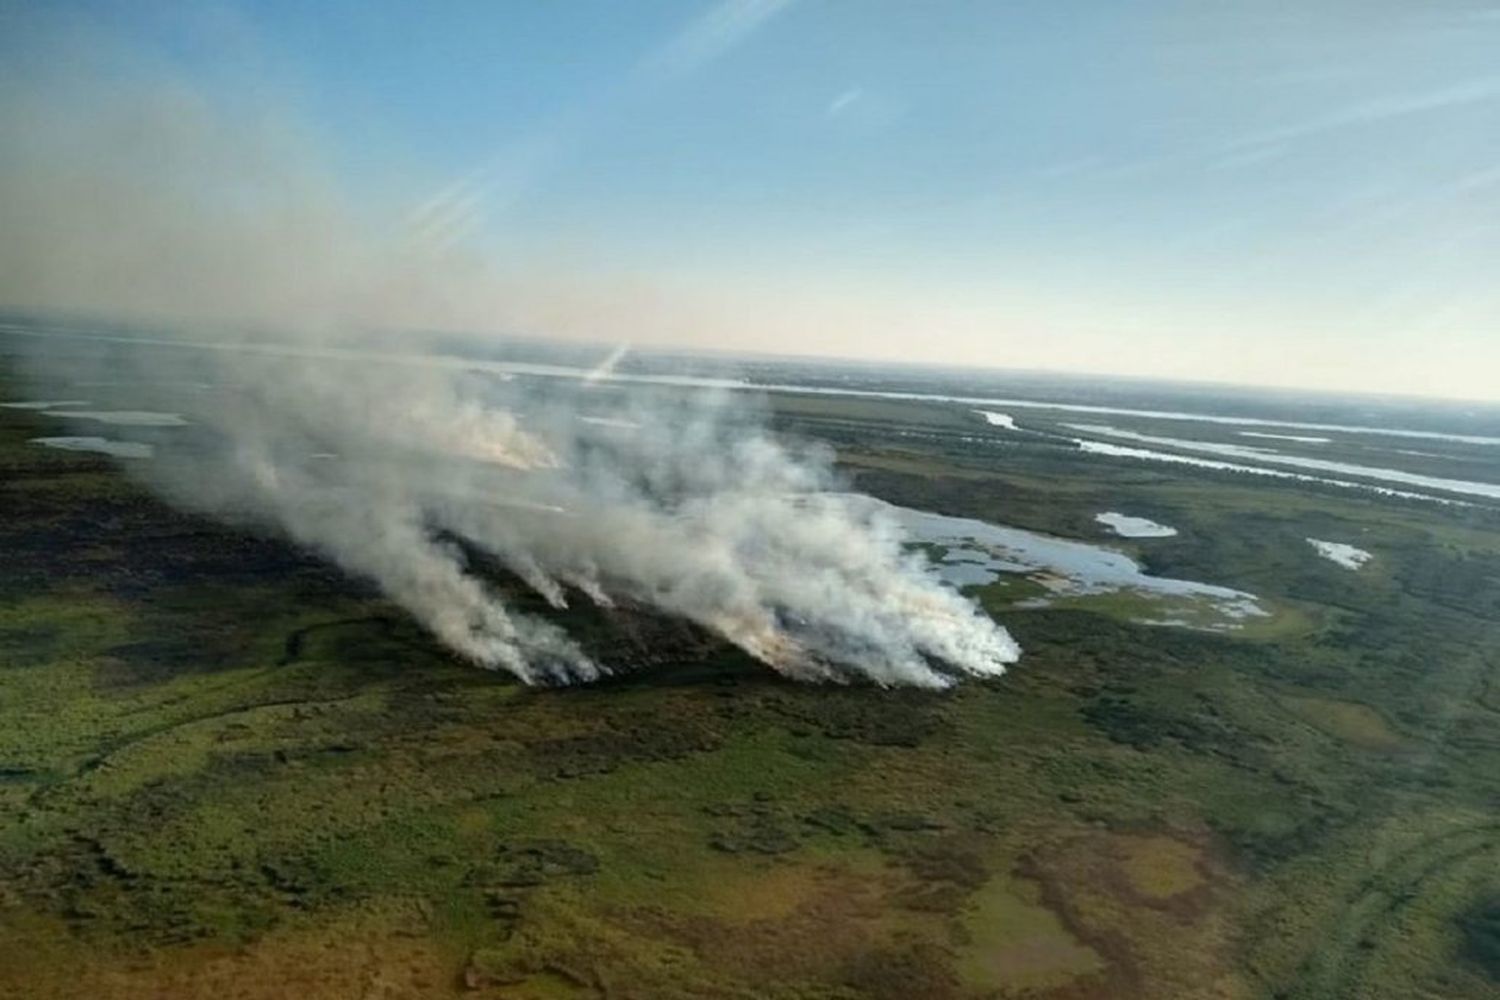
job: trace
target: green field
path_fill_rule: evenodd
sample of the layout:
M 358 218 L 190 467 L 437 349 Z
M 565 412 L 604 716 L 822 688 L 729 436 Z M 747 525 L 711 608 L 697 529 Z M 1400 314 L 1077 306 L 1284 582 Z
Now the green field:
M 1299 484 L 1081 456 L 1039 435 L 992 433 L 966 408 L 933 404 L 786 396 L 773 400 L 779 429 L 832 444 L 852 485 L 891 502 L 1117 546 L 1158 574 L 1239 587 L 1263 598 L 1274 617 L 1235 634 L 1142 625 L 1132 601 L 1096 598 L 1026 609 L 1026 585 L 990 585 L 975 596 L 1017 636 L 1026 654 L 1007 677 L 942 693 L 791 684 L 695 628 L 634 608 L 566 612 L 571 630 L 621 674 L 596 686 L 536 690 L 454 661 L 390 602 L 275 537 L 174 512 L 105 458 L 29 445 L 56 425 L 23 410 L 0 413 L 0 996 L 27 998 L 779 998 L 1439 998 L 1500 996 L 1500 515 Z M 1173 539 L 1109 539 L 1092 517 L 1119 508 L 1178 527 Z M 1354 539 L 1376 558 L 1357 574 L 1318 557 L 1306 537 Z M 516 603 L 549 614 L 511 581 Z

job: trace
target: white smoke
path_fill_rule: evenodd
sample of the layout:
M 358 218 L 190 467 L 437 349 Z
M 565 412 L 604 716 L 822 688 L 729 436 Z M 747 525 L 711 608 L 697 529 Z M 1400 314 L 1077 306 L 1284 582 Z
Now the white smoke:
M 160 318 L 194 348 L 69 338 L 65 349 L 75 377 L 94 364 L 122 383 L 199 382 L 214 386 L 211 403 L 189 414 L 195 426 L 138 467 L 174 502 L 217 515 L 266 523 L 383 589 L 460 656 L 535 683 L 588 680 L 610 671 L 553 623 L 510 609 L 474 560 L 496 560 L 555 607 L 576 600 L 637 603 L 699 623 L 788 677 L 941 687 L 960 675 L 997 676 L 1019 653 L 1007 633 L 930 573 L 875 503 L 841 492 L 828 453 L 775 440 L 753 403 L 739 397 L 624 385 L 609 379 L 622 348 L 584 380 L 502 378 L 403 338 L 396 353 L 385 327 L 486 314 L 503 323 L 504 303 L 483 264 L 408 238 L 371 236 L 289 130 L 229 117 L 200 96 L 157 85 L 107 90 L 14 89 L 0 103 L 4 134 L 28 137 L 0 151 L 0 304 Z M 38 358 L 57 357 L 57 344 L 39 338 Z

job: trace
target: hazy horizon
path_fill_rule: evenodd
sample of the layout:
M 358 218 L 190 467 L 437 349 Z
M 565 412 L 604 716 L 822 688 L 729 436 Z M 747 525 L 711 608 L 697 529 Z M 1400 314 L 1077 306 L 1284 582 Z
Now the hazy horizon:
M 1037 383 L 1054 390 L 1109 387 L 1135 391 L 1198 392 L 1227 391 L 1264 403 L 1278 400 L 1301 403 L 1360 404 L 1431 407 L 1446 410 L 1460 409 L 1463 415 L 1500 415 L 1500 400 L 1294 385 L 1283 385 L 1056 368 L 1015 368 L 921 360 L 773 351 L 714 346 L 637 343 L 599 338 L 560 338 L 518 332 L 483 333 L 470 330 L 403 328 L 378 331 L 394 345 L 409 337 L 412 347 L 422 347 L 421 356 L 432 356 L 432 342 L 458 342 L 473 348 L 490 348 L 503 358 L 519 347 L 558 349 L 593 353 L 576 361 L 589 367 L 621 351 L 620 368 L 627 368 L 639 357 L 673 360 L 688 359 L 717 363 L 734 362 L 778 366 L 806 365 L 831 373 L 867 372 L 871 374 Z M 114 340 L 122 327 L 130 332 L 122 336 L 161 334 L 183 337 L 183 344 L 195 344 L 192 328 L 168 320 L 54 313 L 7 314 L 0 309 L 0 336 L 41 336 L 41 330 L 26 333 L 5 327 L 11 320 L 55 325 L 46 329 L 48 337 L 66 328 L 68 336 Z M 259 329 L 244 344 L 277 345 L 276 330 Z M 111 324 L 114 333 L 67 328 L 62 324 Z M 220 331 L 216 327 L 203 344 L 214 344 Z M 745 389 L 767 388 L 761 382 L 745 382 Z M 455 357 L 478 357 L 457 351 Z M 731 377 L 732 369 L 718 376 Z

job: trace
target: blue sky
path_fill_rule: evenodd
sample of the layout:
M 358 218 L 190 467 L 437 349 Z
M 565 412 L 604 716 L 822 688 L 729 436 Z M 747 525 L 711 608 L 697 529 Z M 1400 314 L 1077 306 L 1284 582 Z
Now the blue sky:
M 1144 0 L 1020 2 L 774 0 L 379 3 L 287 1 L 200 6 L 132 2 L 77 5 L 78 15 L 209 89 L 248 90 L 287 109 L 316 136 L 344 186 L 370 215 L 405 220 L 422 238 L 470 249 L 510 271 L 509 294 L 538 297 L 520 321 L 574 335 L 777 352 L 791 351 L 1496 398 L 1500 387 L 1500 6 L 1486 2 Z

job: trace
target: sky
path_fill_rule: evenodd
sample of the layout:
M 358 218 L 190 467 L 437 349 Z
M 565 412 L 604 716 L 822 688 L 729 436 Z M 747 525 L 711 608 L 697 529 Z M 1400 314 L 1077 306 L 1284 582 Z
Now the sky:
M 101 40 L 217 102 L 273 108 L 307 138 L 327 176 L 358 214 L 434 252 L 482 262 L 489 290 L 458 311 L 400 313 L 409 322 L 670 346 L 1133 375 L 1496 400 L 1500 391 L 1500 3 L 1213 0 L 706 0 L 527 2 L 251 2 L 187 5 L 146 0 L 28 4 L 4 0 L 0 70 L 22 74 L 66 32 L 95 39 L 67 58 L 93 61 Z

